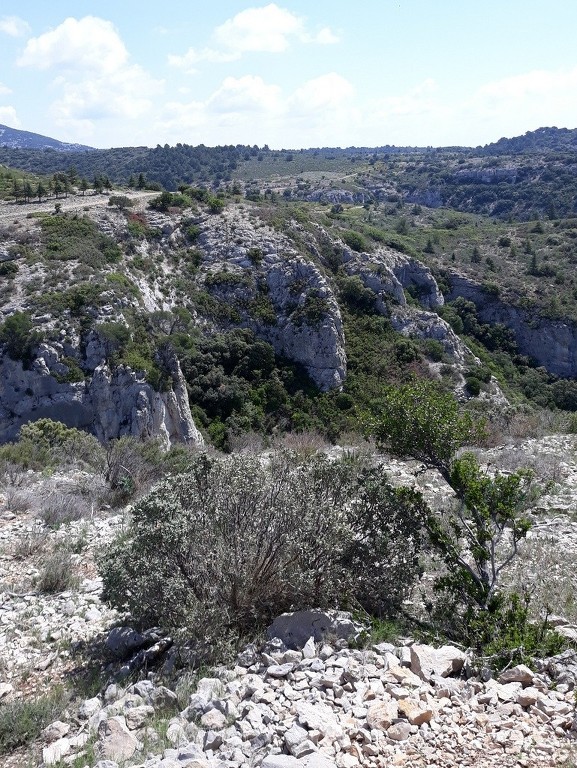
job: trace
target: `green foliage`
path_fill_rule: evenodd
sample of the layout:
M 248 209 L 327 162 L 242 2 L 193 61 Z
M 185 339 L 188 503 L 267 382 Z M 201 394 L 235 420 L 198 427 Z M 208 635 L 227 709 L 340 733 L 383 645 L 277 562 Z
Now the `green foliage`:
M 34 329 L 30 314 L 26 312 L 16 311 L 5 320 L 0 326 L 0 341 L 5 347 L 5 351 L 12 359 L 21 361 L 25 364 L 29 363 L 33 355 L 34 349 L 42 339 L 41 334 Z
M 27 746 L 39 737 L 43 729 L 61 715 L 67 703 L 64 693 L 61 688 L 56 687 L 47 695 L 33 700 L 17 701 L 0 705 L 0 755 L 11 753 L 17 748 Z
M 117 209 L 121 211 L 133 206 L 135 202 L 130 198 L 123 195 L 114 195 L 109 198 L 108 205 L 116 207 Z
M 337 283 L 339 290 L 340 298 L 347 304 L 351 311 L 362 313 L 368 313 L 374 310 L 376 297 L 375 293 L 369 288 L 365 287 L 360 277 L 356 275 L 354 276 L 342 276 L 337 279 Z
M 384 482 L 379 471 L 367 470 L 351 459 L 334 461 L 318 455 L 304 461 L 286 454 L 274 454 L 267 463 L 241 455 L 217 460 L 200 454 L 187 473 L 165 481 L 134 506 L 131 527 L 109 547 L 100 560 L 105 600 L 144 624 L 156 623 L 183 630 L 209 651 L 222 653 L 225 644 L 261 628 L 280 612 L 312 605 L 323 607 L 355 605 L 372 608 L 382 615 L 392 615 L 406 596 L 419 572 L 417 556 L 419 544 L 418 523 L 411 504 L 402 502 L 407 492 L 394 490 Z M 410 528 L 413 539 L 406 540 Z
M 341 236 L 344 242 L 353 250 L 359 252 L 364 252 L 369 250 L 368 244 L 361 234 L 352 230 L 345 230 L 341 232 Z
M 469 414 L 460 412 L 457 402 L 450 394 L 445 394 L 432 384 L 416 382 L 386 393 L 382 416 L 374 430 L 378 440 L 402 457 L 412 457 L 439 471 L 454 493 L 457 502 L 439 514 L 422 504 L 420 510 L 430 543 L 445 566 L 445 572 L 435 580 L 435 590 L 440 597 L 430 610 L 433 623 L 450 636 L 483 652 L 499 625 L 513 619 L 506 613 L 508 601 L 516 601 L 514 596 L 507 598 L 501 590 L 501 574 L 517 555 L 519 542 L 526 536 L 530 523 L 523 513 L 534 498 L 535 492 L 530 471 L 522 470 L 505 475 L 489 473 L 481 467 L 472 453 L 456 454 L 462 446 L 482 431 Z
M 0 264 L 0 276 L 5 277 L 9 279 L 15 277 L 19 270 L 18 264 L 14 261 L 2 261 Z
M 455 398 L 445 392 L 434 382 L 423 380 L 416 380 L 399 388 L 389 387 L 384 393 L 381 416 L 372 424 L 372 429 L 378 441 L 385 444 L 396 454 L 403 456 L 410 456 L 438 470 L 445 479 L 449 478 L 454 454 L 465 444 L 481 436 L 483 427 L 475 422 L 471 414 L 461 411 Z
M 44 246 L 44 257 L 50 260 L 77 260 L 95 267 L 119 262 L 121 255 L 121 250 L 113 238 L 100 232 L 95 222 L 87 217 L 81 217 L 66 214 L 57 216 L 48 217 L 41 219 L 42 238 Z
M 0 461 L 9 462 L 27 469 L 43 469 L 60 465 L 71 465 L 78 464 L 98 470 L 101 468 L 103 456 L 102 448 L 95 437 L 85 432 L 47 418 L 24 424 L 20 429 L 18 441 L 0 446 Z

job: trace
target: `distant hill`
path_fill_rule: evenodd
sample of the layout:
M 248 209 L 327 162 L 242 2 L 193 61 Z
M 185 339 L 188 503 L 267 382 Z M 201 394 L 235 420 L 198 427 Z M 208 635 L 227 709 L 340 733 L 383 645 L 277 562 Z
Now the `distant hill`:
M 31 132 L 11 128 L 5 125 L 0 124 L 0 146 L 12 148 L 35 149 L 49 149 L 61 152 L 83 152 L 92 150 L 93 148 L 89 146 L 75 143 L 66 143 L 55 139 Z
M 577 151 L 577 129 L 573 129 L 550 127 L 542 127 L 533 131 L 529 131 L 522 136 L 510 138 L 501 138 L 496 142 L 486 145 L 482 151 L 488 154 L 515 154 L 553 151 L 558 152 Z

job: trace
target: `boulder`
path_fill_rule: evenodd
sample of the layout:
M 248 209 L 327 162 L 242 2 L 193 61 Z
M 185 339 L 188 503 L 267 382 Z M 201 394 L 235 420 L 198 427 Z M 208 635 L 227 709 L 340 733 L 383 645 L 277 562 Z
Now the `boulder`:
M 341 639 L 350 640 L 362 629 L 354 623 L 349 613 L 336 611 L 328 612 L 317 610 L 305 610 L 291 613 L 286 613 L 276 618 L 272 624 L 267 630 L 267 635 L 270 639 L 278 638 L 290 649 L 302 650 L 311 636 L 316 643 L 322 641 L 328 635 Z
M 459 673 L 465 663 L 466 655 L 460 650 L 452 646 L 443 646 L 437 649 L 427 645 L 415 644 L 411 646 L 411 671 L 420 677 L 423 681 L 430 681 L 433 675 L 444 677 Z
M 139 743 L 136 738 L 128 729 L 125 722 L 124 717 L 116 716 L 103 721 L 98 728 L 98 740 L 96 744 L 96 753 L 105 759 L 128 760 L 138 748 Z

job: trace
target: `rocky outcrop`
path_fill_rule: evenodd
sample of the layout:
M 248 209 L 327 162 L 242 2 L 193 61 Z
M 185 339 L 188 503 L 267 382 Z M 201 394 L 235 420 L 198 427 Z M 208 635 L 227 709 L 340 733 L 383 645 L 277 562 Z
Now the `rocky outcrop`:
M 460 365 L 464 365 L 467 354 L 471 355 L 461 340 L 454 332 L 448 323 L 434 313 L 405 306 L 393 308 L 390 315 L 391 322 L 394 329 L 401 334 L 410 338 L 425 339 L 433 339 L 438 341 L 442 344 L 445 354 L 449 355 L 454 362 Z
M 382 247 L 378 248 L 372 253 L 357 253 L 343 245 L 342 257 L 347 274 L 358 276 L 366 287 L 371 289 L 376 295 L 379 308 L 385 308 L 387 296 L 396 304 L 404 307 L 407 303 L 404 290 L 413 292 L 422 306 L 433 309 L 444 305 L 444 298 L 430 270 L 420 262 L 392 249 Z
M 322 390 L 342 387 L 346 374 L 346 360 L 342 321 L 337 302 L 330 286 L 317 266 L 298 251 L 290 238 L 263 224 L 258 227 L 237 209 L 225 211 L 222 216 L 208 218 L 204 223 L 205 228 L 199 241 L 203 250 L 202 270 L 205 288 L 222 303 L 235 308 L 239 316 L 237 324 L 252 329 L 256 335 L 271 344 L 277 353 L 303 365 L 314 382 Z M 272 312 L 265 316 L 261 310 L 265 302 Z
M 60 358 L 61 349 L 42 343 L 30 368 L 24 368 L 21 362 L 12 360 L 5 354 L 0 362 L 0 443 L 15 438 L 22 424 L 42 418 L 48 418 L 91 432 L 104 442 L 124 435 L 140 438 L 157 437 L 167 446 L 174 443 L 202 444 L 203 440 L 192 419 L 183 375 L 177 362 L 171 372 L 172 385 L 164 392 L 157 392 L 145 379 L 144 375 L 122 365 L 112 369 L 103 361 L 81 381 L 65 381 L 70 369 Z
M 483 291 L 482 286 L 461 275 L 453 274 L 451 278 L 451 292 L 447 300 L 452 300 L 461 296 L 473 302 L 477 308 L 478 319 L 485 323 L 501 323 L 513 331 L 520 352 L 536 360 L 538 364 L 544 366 L 549 372 L 562 377 L 573 377 L 577 375 L 577 324 L 568 320 L 554 320 L 539 316 L 538 312 L 508 304 Z

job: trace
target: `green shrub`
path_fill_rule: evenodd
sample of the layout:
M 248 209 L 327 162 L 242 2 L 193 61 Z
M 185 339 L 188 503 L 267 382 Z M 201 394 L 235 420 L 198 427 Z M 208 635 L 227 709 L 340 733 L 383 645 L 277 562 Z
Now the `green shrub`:
M 0 343 L 4 344 L 7 353 L 14 361 L 21 361 L 26 364 L 31 360 L 35 348 L 40 342 L 42 337 L 39 332 L 34 330 L 33 323 L 30 314 L 26 312 L 16 311 L 5 320 L 0 326 Z
M 16 701 L 5 704 L 0 704 L 0 754 L 7 754 L 20 747 L 26 746 L 39 737 L 43 729 L 61 715 L 67 703 L 66 698 L 61 688 L 52 689 L 51 693 L 31 701 Z
M 9 278 L 14 278 L 18 272 L 19 268 L 18 264 L 14 261 L 2 261 L 0 264 L 0 276 Z
M 100 560 L 105 600 L 122 610 L 129 610 L 134 620 L 144 624 L 156 623 L 184 630 L 201 644 L 222 651 L 224 641 L 254 633 L 280 612 L 311 606 L 330 607 L 362 606 L 383 615 L 393 613 L 407 595 L 419 571 L 417 553 L 419 546 L 418 508 L 404 502 L 411 493 L 389 488 L 380 470 L 364 470 L 357 462 L 345 459 L 336 462 L 317 455 L 303 461 L 287 454 L 274 454 L 266 465 L 259 459 L 238 455 L 221 460 L 198 455 L 189 472 L 165 481 L 134 506 L 132 526 L 105 551 Z
M 350 230 L 346 230 L 341 233 L 343 241 L 353 250 L 359 252 L 366 252 L 368 249 L 368 245 L 364 237 L 357 232 Z

